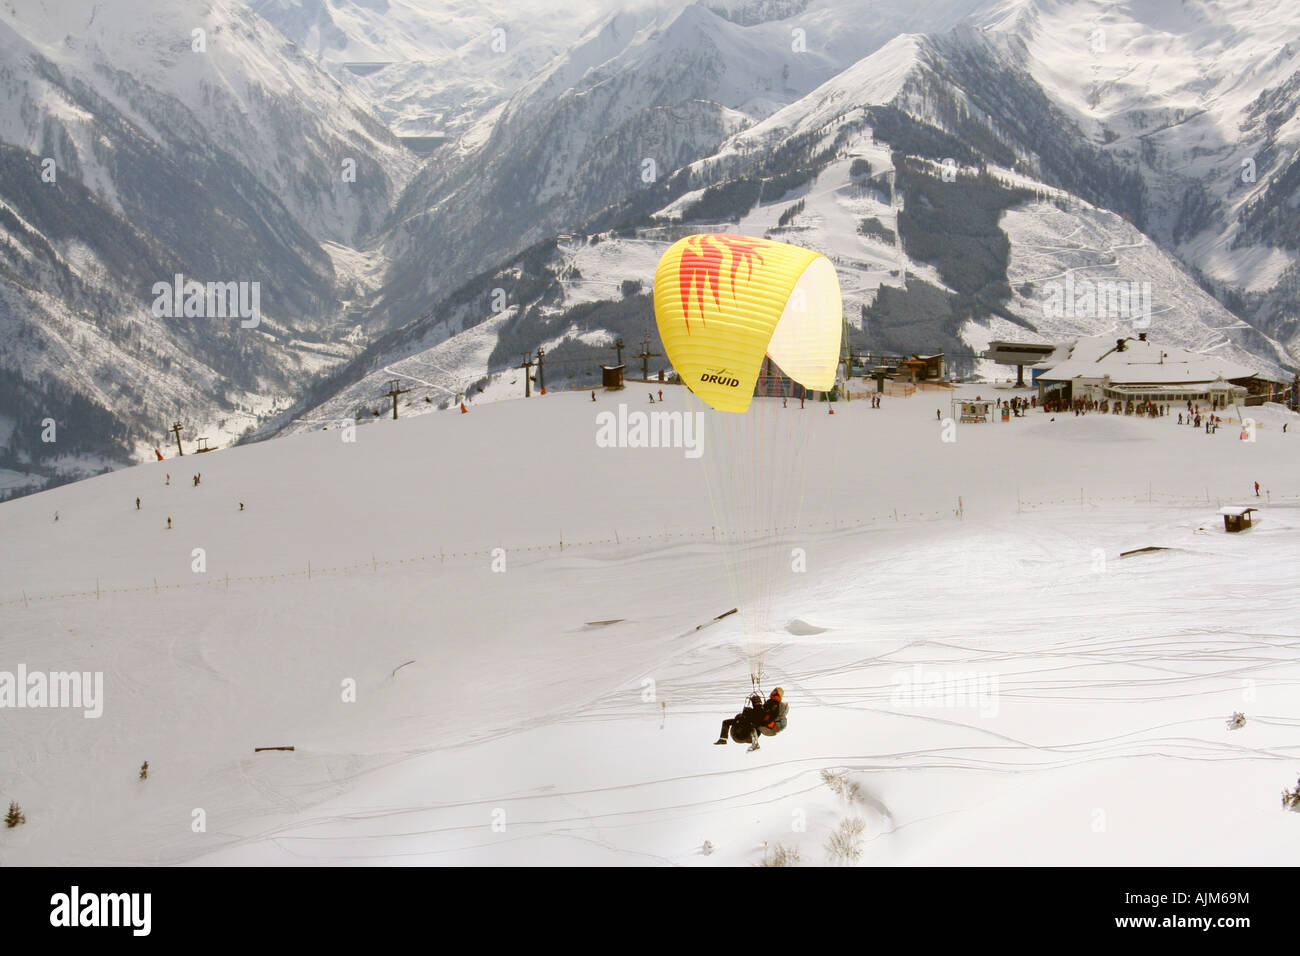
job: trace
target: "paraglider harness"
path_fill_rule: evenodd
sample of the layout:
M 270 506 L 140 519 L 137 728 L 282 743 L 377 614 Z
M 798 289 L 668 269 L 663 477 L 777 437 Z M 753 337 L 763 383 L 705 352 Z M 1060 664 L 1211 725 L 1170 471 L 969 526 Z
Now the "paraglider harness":
M 751 673 L 751 694 L 747 699 L 747 705 L 754 713 L 753 731 L 756 735 L 759 731 L 759 727 L 764 727 L 777 734 L 787 726 L 787 718 L 783 715 L 784 703 L 782 698 L 775 699 L 775 706 L 773 706 L 774 700 L 764 695 L 761 686 L 761 675 Z
M 749 743 L 751 752 L 759 749 L 759 738 L 764 735 L 771 736 L 785 729 L 787 722 L 785 715 L 788 708 L 774 690 L 774 696 L 764 701 L 759 676 L 751 675 L 752 684 L 751 693 L 747 698 L 741 712 L 734 717 L 723 721 L 719 738 L 714 745 L 726 744 L 728 736 L 737 743 Z
M 745 705 L 742 709 L 742 714 L 746 711 L 751 711 L 753 715 L 751 727 L 757 734 L 757 728 L 764 716 L 764 702 L 766 698 L 763 694 L 761 686 L 761 675 L 751 673 L 751 693 L 747 696 Z

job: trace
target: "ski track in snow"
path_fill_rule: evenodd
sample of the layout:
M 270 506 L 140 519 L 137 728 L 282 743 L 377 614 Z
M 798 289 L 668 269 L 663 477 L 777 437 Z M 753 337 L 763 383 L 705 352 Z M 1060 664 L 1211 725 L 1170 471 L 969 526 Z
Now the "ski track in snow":
M 642 824 L 647 816 L 679 824 L 717 809 L 743 811 L 805 796 L 823 786 L 815 772 L 828 763 L 858 772 L 933 769 L 1005 773 L 1044 771 L 1099 762 L 1167 757 L 1180 760 L 1209 761 L 1294 758 L 1300 743 L 1273 748 L 1248 747 L 1191 736 L 1168 736 L 1168 729 L 1198 727 L 1205 731 L 1222 719 L 1219 714 L 1149 725 L 1118 734 L 1045 745 L 939 716 L 918 714 L 910 718 L 970 730 L 991 740 L 975 746 L 912 749 L 875 753 L 827 754 L 732 772 L 746 776 L 770 777 L 773 767 L 785 776 L 708 800 L 661 804 L 654 796 L 658 790 L 686 780 L 715 778 L 717 773 L 648 780 L 616 787 L 531 795 L 500 792 L 469 803 L 441 804 L 310 820 L 292 829 L 408 816 L 440 816 L 451 810 L 554 800 L 572 801 L 610 792 L 633 795 L 634 807 L 602 813 L 529 817 L 512 825 L 528 828 L 526 836 L 540 831 L 587 839 L 569 831 L 586 827 L 614 830 Z M 1203 691 L 1153 695 L 1137 692 L 1153 684 L 1188 683 L 1212 686 L 1215 681 L 1292 663 L 1250 652 L 1263 648 L 1296 648 L 1298 640 L 1282 638 L 1280 645 L 1259 639 L 1247 645 L 1225 646 L 1228 633 L 1189 640 L 1182 632 L 1152 635 L 1146 645 L 1125 648 L 1115 640 L 1098 649 L 1093 641 L 1053 642 L 1032 655 L 1078 662 L 1017 671 L 1019 679 L 1002 684 L 1003 697 L 1044 700 L 1113 699 L 1102 692 L 1121 687 L 1128 703 L 1202 696 Z M 886 686 L 872 682 L 824 684 L 828 678 L 863 677 L 880 668 L 880 657 L 827 670 L 802 671 L 799 659 L 791 660 L 781 680 L 797 689 L 806 705 L 899 715 L 875 702 L 889 700 Z M 909 663 L 947 667 L 1025 658 L 1024 649 L 963 647 L 946 641 L 916 641 L 892 653 L 935 648 L 940 656 L 908 657 Z M 674 686 L 673 716 L 698 715 L 707 720 L 734 681 L 726 665 L 714 665 L 707 681 Z M 1128 664 L 1178 676 L 1141 679 L 1065 681 L 1038 677 L 1098 663 Z M 617 707 L 627 694 L 612 695 L 559 721 L 572 724 L 636 719 L 637 707 Z M 384 831 L 382 840 L 425 838 L 482 829 L 479 824 Z M 356 840 L 356 836 L 299 836 L 282 829 L 261 836 L 278 842 Z M 1202 673 L 1169 668 L 1167 662 L 1189 657 L 1221 666 Z M 1069 694 L 1025 693 L 1065 686 Z M 331 853 L 330 859 L 373 859 L 372 854 L 340 857 Z M 1300 681 L 1284 678 L 1279 684 L 1293 685 Z M 603 838 L 598 845 L 613 849 Z

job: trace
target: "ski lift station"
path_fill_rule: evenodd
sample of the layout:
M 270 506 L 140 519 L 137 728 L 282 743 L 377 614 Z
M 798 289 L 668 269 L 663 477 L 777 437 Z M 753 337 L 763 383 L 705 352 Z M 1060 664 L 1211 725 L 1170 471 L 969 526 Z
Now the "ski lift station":
M 1024 376 L 1024 366 L 1036 366 L 1050 358 L 1057 349 L 1056 344 L 1044 343 L 1021 343 L 997 340 L 990 342 L 983 357 L 1001 365 L 1015 366 L 1017 370 L 1017 379 L 1015 384 L 1017 388 L 1025 387 Z

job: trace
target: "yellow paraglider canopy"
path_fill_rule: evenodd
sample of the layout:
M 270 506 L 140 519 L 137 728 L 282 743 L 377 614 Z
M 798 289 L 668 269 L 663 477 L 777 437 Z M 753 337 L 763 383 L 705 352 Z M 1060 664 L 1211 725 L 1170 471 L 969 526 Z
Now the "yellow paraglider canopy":
M 655 276 L 654 301 L 657 326 L 668 357 L 684 383 L 702 400 L 719 411 L 744 412 L 749 408 L 764 358 L 769 356 L 789 378 L 810 390 L 827 391 L 834 385 L 843 323 L 840 290 L 834 267 L 825 256 L 804 248 L 760 238 L 718 233 L 689 236 L 675 243 L 661 258 Z

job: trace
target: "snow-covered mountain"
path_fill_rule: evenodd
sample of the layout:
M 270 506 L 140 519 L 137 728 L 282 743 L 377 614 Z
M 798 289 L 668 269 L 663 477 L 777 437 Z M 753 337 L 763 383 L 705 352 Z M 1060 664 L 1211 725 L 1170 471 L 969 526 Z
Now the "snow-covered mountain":
M 143 22 L 117 0 L 55 5 L 23 0 L 0 17 L 7 108 L 0 115 L 7 338 L 0 349 L 7 449 L 0 467 L 49 474 L 55 454 L 35 437 L 45 417 L 83 423 L 58 453 L 85 452 L 82 471 L 148 453 L 177 416 L 224 442 L 254 423 L 262 436 L 298 420 L 366 412 L 390 367 L 418 377 L 426 407 L 509 384 L 524 353 L 548 348 L 554 381 L 579 382 L 615 337 L 638 343 L 653 326 L 646 296 L 654 258 L 680 232 L 718 227 L 784 238 L 825 250 L 840 268 L 855 345 L 893 350 L 944 348 L 964 373 L 988 339 L 1099 333 L 1119 325 L 1114 314 L 1052 316 L 1043 306 L 1054 283 L 1089 278 L 1150 287 L 1150 333 L 1189 348 L 1220 349 L 1279 377 L 1297 363 L 1295 278 L 1296 14 L 1276 0 L 1244 5 L 966 0 L 929 4 L 817 0 L 713 0 L 487 7 L 474 4 L 290 0 L 171 4 Z M 160 318 L 149 311 L 152 284 L 175 276 L 262 283 L 260 327 Z M 43 159 L 54 160 L 58 182 L 41 181 Z M 424 138 L 420 160 L 398 137 Z
M 93 148 L 94 138 L 114 117 L 150 142 L 169 149 L 180 166 L 188 162 L 195 185 L 204 184 L 203 158 L 226 159 L 278 199 L 295 223 L 315 239 L 355 245 L 372 234 L 415 167 L 415 160 L 371 113 L 370 104 L 333 79 L 285 37 L 236 0 L 156 4 L 144 18 L 138 4 L 124 0 L 18 0 L 0 14 L 11 73 L 0 123 L 0 139 L 40 156 L 52 155 L 62 168 L 120 206 L 111 157 Z M 355 179 L 343 176 L 343 160 L 355 160 Z
M 331 252 L 367 242 L 415 165 L 413 158 L 359 100 L 240 3 L 163 3 L 146 18 L 132 2 L 22 0 L 1 10 L 0 229 L 0 302 L 0 379 L 8 428 L 1 466 L 49 477 L 95 470 L 160 444 L 171 421 L 178 417 L 217 444 L 234 438 L 267 411 L 286 403 L 310 376 L 355 351 L 334 327 L 357 279 Z M 156 283 L 174 284 L 183 281 L 257 284 L 258 318 L 158 315 Z M 52 418 L 58 427 L 51 442 L 43 423 Z
M 559 5 L 541 0 L 521 0 L 494 6 L 474 0 L 448 0 L 435 4 L 396 0 L 331 0 L 250 0 L 250 6 L 342 81 L 351 84 L 374 103 L 379 114 L 397 135 L 436 143 L 456 141 L 556 60 L 574 64 L 573 51 L 586 34 L 609 18 L 630 14 L 642 23 L 670 21 L 698 0 L 579 0 Z M 988 0 L 948 0 L 924 4 L 894 0 L 866 3 L 861 0 L 705 0 L 700 6 L 741 28 L 761 28 L 753 33 L 782 34 L 783 46 L 803 45 L 810 61 L 828 57 L 842 67 L 866 54 L 896 34 L 947 29 L 965 15 L 989 6 Z M 601 60 L 591 62 L 587 49 L 585 70 L 616 55 L 618 48 L 607 48 Z
M 677 168 L 708 154 L 729 135 L 792 102 L 893 37 L 901 23 L 945 30 L 979 5 L 971 0 L 956 0 L 923 9 L 896 1 L 883 5 L 855 1 L 835 3 L 744 5 L 722 10 L 700 2 L 636 7 L 605 17 L 573 47 L 525 83 L 500 107 L 459 139 L 434 154 L 399 202 L 388 247 L 393 264 L 376 311 L 379 325 L 392 328 L 422 314 L 467 277 L 554 234 L 574 230 L 605 208 L 655 195 Z
M 373 417 L 389 378 L 408 377 L 410 413 L 437 408 L 468 392 L 472 399 L 522 393 L 517 365 L 538 347 L 547 350 L 550 386 L 590 384 L 619 336 L 636 348 L 654 326 L 648 295 L 655 262 L 677 235 L 712 228 L 784 239 L 818 249 L 836 262 L 856 345 L 884 350 L 945 349 L 955 371 L 997 373 L 976 358 L 996 338 L 1059 341 L 1072 336 L 1144 330 L 1163 343 L 1222 354 L 1282 380 L 1293 358 L 1281 344 L 1236 316 L 1198 283 L 1196 275 L 1139 228 L 1146 210 L 1142 176 L 1094 144 L 1019 64 L 1023 52 L 1017 39 L 962 27 L 938 37 L 901 36 L 802 98 L 732 135 L 713 152 L 675 172 L 664 194 L 676 196 L 635 225 L 551 239 L 465 283 L 422 318 L 379 340 L 272 427 L 300 428 L 321 420 Z M 1093 310 L 1051 311 L 1053 285 L 1078 281 L 1120 283 L 1143 294 L 1145 304 L 1123 313 L 1100 301 Z
M 488 5 L 475 0 L 457 0 L 436 4 L 398 0 L 251 0 L 250 7 L 313 57 L 342 82 L 354 87 L 374 104 L 378 115 L 397 136 L 438 141 L 456 139 L 554 59 L 564 54 L 592 24 L 611 10 L 609 0 L 580 0 L 560 4 L 544 1 Z
M 1293 359 L 1300 358 L 1300 192 L 1300 9 L 1284 0 L 1173 3 L 1036 0 L 1012 0 L 978 17 L 985 29 L 1006 36 L 1019 64 L 1091 144 L 1141 176 L 1144 190 L 1140 216 L 1144 232 L 1194 270 L 1207 287 L 1239 315 L 1286 346 Z

